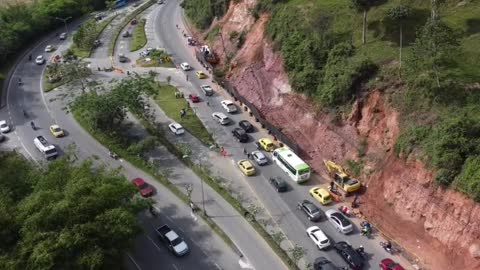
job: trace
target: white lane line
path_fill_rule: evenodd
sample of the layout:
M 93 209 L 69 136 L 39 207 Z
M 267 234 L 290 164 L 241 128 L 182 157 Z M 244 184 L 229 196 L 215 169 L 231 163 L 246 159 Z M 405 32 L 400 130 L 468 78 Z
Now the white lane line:
M 213 264 L 220 270 L 222 270 L 222 268 L 216 263 Z
M 164 216 L 171 222 L 173 222 L 173 220 L 168 216 Z
M 177 270 L 178 270 L 177 266 L 176 265 L 172 263 L 172 266 Z
M 146 236 L 152 243 L 161 253 L 162 251 L 162 249 L 152 240 L 150 236 L 146 235 Z
M 132 261 L 137 268 L 137 269 L 142 270 L 141 267 L 140 267 L 129 253 L 127 253 L 127 255 L 131 261 Z

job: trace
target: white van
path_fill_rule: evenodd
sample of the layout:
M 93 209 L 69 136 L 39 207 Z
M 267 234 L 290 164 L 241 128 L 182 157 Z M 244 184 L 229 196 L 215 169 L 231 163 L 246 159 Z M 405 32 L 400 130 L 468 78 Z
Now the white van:
M 37 136 L 34 140 L 34 144 L 39 151 L 44 154 L 45 158 L 48 160 L 56 158 L 58 155 L 58 153 L 54 145 L 49 144 L 47 140 L 42 136 Z
M 230 123 L 230 118 L 229 118 L 224 114 L 220 112 L 214 112 L 212 115 L 213 119 L 214 119 L 220 123 L 222 125 L 226 125 Z

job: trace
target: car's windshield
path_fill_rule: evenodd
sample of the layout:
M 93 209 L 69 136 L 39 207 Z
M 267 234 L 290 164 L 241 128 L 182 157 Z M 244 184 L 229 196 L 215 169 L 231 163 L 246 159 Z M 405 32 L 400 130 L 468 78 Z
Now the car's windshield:
M 54 128 L 54 132 L 59 132 L 62 130 L 58 127 L 56 128 Z
M 139 185 L 139 189 L 143 190 L 144 189 L 148 188 L 148 185 L 145 183 Z
M 304 168 L 306 169 L 302 169 L 298 170 L 298 174 L 301 175 L 309 172 L 311 170 L 308 168 Z
M 343 227 L 350 225 L 350 221 L 343 216 L 342 214 L 338 213 L 333 213 L 332 216 L 336 217 L 340 222 L 342 226 L 345 226 Z
M 178 237 L 178 238 L 175 239 L 171 242 L 173 246 L 176 246 L 180 244 L 181 242 L 182 244 L 182 239 Z
M 47 155 L 56 153 L 56 149 L 53 149 L 45 151 L 45 155 L 46 153 Z
M 0 127 L 4 128 L 5 127 L 7 126 L 6 123 L 2 123 L 1 125 L 0 123 Z

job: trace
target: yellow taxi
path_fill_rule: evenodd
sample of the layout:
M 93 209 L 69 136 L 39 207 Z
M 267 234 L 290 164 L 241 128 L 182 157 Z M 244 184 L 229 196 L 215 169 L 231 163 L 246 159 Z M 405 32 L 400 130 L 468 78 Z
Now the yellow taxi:
M 323 188 L 317 187 L 311 188 L 309 192 L 312 197 L 319 201 L 322 205 L 326 205 L 332 202 L 331 197 L 328 191 Z
M 268 152 L 272 152 L 275 148 L 275 146 L 271 139 L 265 138 L 260 138 L 258 142 L 260 147 L 266 151 Z
M 196 71 L 195 73 L 198 78 L 201 79 L 207 78 L 207 75 L 202 71 Z
M 52 134 L 56 137 L 58 138 L 59 137 L 63 137 L 65 135 L 63 129 L 60 128 L 59 125 L 53 124 L 55 125 L 51 125 L 49 129 Z
M 253 164 L 249 161 L 245 159 L 238 161 L 237 164 L 241 171 L 247 176 L 251 176 L 255 174 L 256 172 L 256 170 Z

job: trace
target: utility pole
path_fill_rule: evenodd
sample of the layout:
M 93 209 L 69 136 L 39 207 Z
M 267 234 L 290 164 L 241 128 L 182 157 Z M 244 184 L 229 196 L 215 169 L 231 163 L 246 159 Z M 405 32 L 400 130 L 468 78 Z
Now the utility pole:
M 68 35 L 68 32 L 67 21 L 73 17 L 69 16 L 69 17 L 63 18 L 55 17 L 55 19 L 59 20 L 64 22 L 65 30 Z

